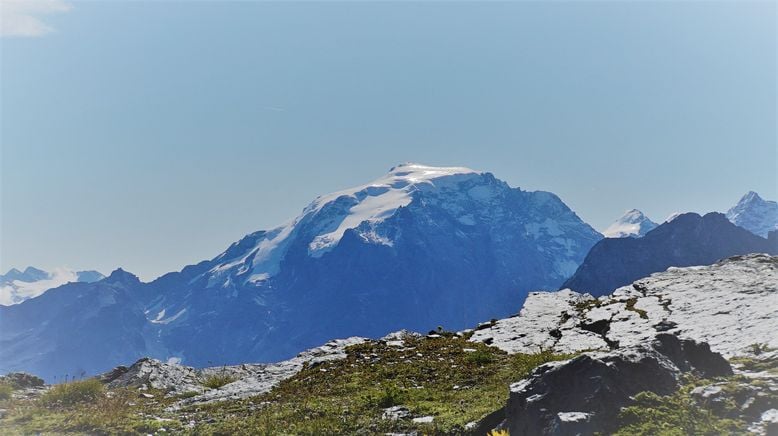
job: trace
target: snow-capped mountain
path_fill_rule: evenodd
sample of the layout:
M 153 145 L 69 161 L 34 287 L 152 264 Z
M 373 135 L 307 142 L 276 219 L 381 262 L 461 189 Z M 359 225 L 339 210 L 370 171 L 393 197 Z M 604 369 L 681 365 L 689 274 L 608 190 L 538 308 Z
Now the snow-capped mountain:
M 48 290 L 70 282 L 95 282 L 105 277 L 97 271 L 77 271 L 67 268 L 56 268 L 49 272 L 32 267 L 28 267 L 23 271 L 13 268 L 5 274 L 0 276 L 0 305 L 6 306 L 20 303 L 30 298 L 36 297 Z
M 740 199 L 741 200 L 726 213 L 727 218 L 733 223 L 759 236 L 766 237 L 770 231 L 778 229 L 778 203 L 774 201 L 763 200 L 756 192 L 750 191 Z
M 554 289 L 572 274 L 601 235 L 585 223 L 554 194 L 540 191 L 530 192 L 512 188 L 489 173 L 455 167 L 445 168 L 403 163 L 372 183 L 318 197 L 298 216 L 276 228 L 247 235 L 216 257 L 144 284 L 122 270 L 95 284 L 69 284 L 20 305 L 0 309 L 0 371 L 19 368 L 49 377 L 70 370 L 103 371 L 128 359 L 128 354 L 176 359 L 195 366 L 285 359 L 334 337 L 364 336 L 377 337 L 404 328 L 423 331 L 442 326 L 449 329 L 464 328 L 479 321 L 507 315 L 522 303 L 529 290 Z M 85 325 L 93 326 L 88 334 L 80 335 Z
M 632 209 L 625 212 L 622 216 L 603 231 L 603 235 L 607 238 L 637 237 L 641 237 L 659 225 L 652 221 L 640 211 L 636 209 Z

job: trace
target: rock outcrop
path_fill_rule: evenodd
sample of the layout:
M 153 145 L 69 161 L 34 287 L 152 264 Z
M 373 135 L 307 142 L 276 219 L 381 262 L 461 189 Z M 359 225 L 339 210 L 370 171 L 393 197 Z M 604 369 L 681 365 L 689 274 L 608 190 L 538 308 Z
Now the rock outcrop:
M 34 375 L 17 371 L 16 373 L 10 373 L 0 377 L 0 384 L 10 385 L 14 389 L 40 388 L 44 386 L 44 380 Z
M 354 337 L 345 339 L 330 341 L 323 345 L 303 352 L 289 360 L 268 364 L 246 364 L 198 369 L 176 363 L 165 363 L 155 359 L 142 358 L 129 367 L 120 366 L 98 377 L 110 388 L 125 387 L 144 389 L 149 388 L 162 390 L 171 395 L 187 394 L 188 398 L 181 400 L 175 407 L 196 403 L 203 403 L 227 399 L 244 398 L 268 392 L 282 381 L 294 376 L 306 365 L 315 365 L 323 361 L 346 358 L 345 347 L 365 342 L 365 338 Z M 203 385 L 206 379 L 214 375 L 224 376 L 230 382 L 217 388 L 209 388 Z M 395 340 L 401 340 L 405 332 L 399 332 L 390 337 Z
M 667 332 L 710 344 L 711 349 L 728 357 L 744 354 L 756 343 L 764 344 L 770 348 L 778 348 L 778 270 L 778 257 L 758 254 L 734 257 L 709 266 L 671 268 L 618 289 L 611 295 L 598 298 L 566 290 L 557 292 L 531 293 L 519 315 L 500 320 L 475 331 L 470 340 L 489 343 L 511 353 L 534 353 L 541 349 L 564 353 L 579 352 L 587 350 L 605 350 L 650 342 L 658 333 Z
M 664 333 L 658 335 L 650 345 L 639 345 L 604 353 L 585 354 L 567 361 L 545 364 L 535 370 L 527 379 L 511 385 L 505 424 L 511 435 L 532 435 L 543 434 L 566 435 L 589 434 L 595 431 L 606 433 L 617 428 L 619 409 L 630 404 L 632 396 L 640 392 L 648 391 L 663 395 L 670 394 L 679 387 L 682 373 L 693 371 L 703 377 L 731 375 L 732 370 L 726 360 L 703 344 L 690 340 L 679 340 L 676 336 Z

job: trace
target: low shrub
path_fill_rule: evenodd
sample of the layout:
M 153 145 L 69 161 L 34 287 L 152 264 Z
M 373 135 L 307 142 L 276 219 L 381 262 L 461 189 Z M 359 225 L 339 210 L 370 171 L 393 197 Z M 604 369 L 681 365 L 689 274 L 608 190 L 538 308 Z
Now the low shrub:
M 481 350 L 472 351 L 468 354 L 466 358 L 467 361 L 474 364 L 481 365 L 487 364 L 492 362 L 496 359 L 494 355 L 488 351 Z
M 0 384 L 0 400 L 5 400 L 10 399 L 12 395 L 13 389 L 10 385 L 4 384 Z
M 382 408 L 386 408 L 396 406 L 402 404 L 403 400 L 403 392 L 394 385 L 386 385 L 378 400 L 378 406 Z
M 80 403 L 90 402 L 94 402 L 104 394 L 105 389 L 103 384 L 96 379 L 88 379 L 86 380 L 76 381 L 60 384 L 53 387 L 41 396 L 40 401 L 42 404 L 49 407 L 54 406 L 68 406 Z
M 745 427 L 745 423 L 734 419 L 723 418 L 696 404 L 690 396 L 691 387 L 686 387 L 669 396 L 662 396 L 649 392 L 643 392 L 636 395 L 634 405 L 624 408 L 620 414 L 622 427 L 614 434 L 618 436 L 631 436 L 640 435 L 644 436 L 663 435 L 691 435 L 738 434 Z
M 206 376 L 202 379 L 201 384 L 205 387 L 213 389 L 217 389 L 228 384 L 233 382 L 237 380 L 234 376 L 221 372 L 223 373 L 210 374 Z

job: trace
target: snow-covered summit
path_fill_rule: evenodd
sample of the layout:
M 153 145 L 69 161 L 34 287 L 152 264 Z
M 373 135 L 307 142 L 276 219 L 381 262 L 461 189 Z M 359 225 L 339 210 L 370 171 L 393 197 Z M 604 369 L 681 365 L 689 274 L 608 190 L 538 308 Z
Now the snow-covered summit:
M 658 224 L 652 221 L 640 211 L 636 209 L 632 209 L 627 211 L 617 220 L 604 230 L 603 235 L 609 238 L 636 237 L 641 237 L 651 230 L 655 228 Z
M 247 282 L 261 282 L 277 274 L 282 260 L 288 251 L 291 242 L 299 237 L 307 239 L 308 256 L 319 257 L 336 247 L 348 230 L 355 230 L 364 242 L 392 246 L 393 240 L 375 229 L 376 225 L 395 214 L 400 208 L 408 206 L 416 193 L 435 191 L 457 191 L 461 185 L 471 183 L 473 189 L 460 193 L 471 199 L 485 201 L 493 196 L 494 191 L 477 180 L 486 175 L 491 180 L 496 180 L 488 173 L 475 171 L 465 167 L 437 167 L 414 163 L 404 163 L 391 168 L 387 174 L 367 184 L 319 196 L 304 209 L 300 215 L 280 226 L 268 231 L 261 231 L 249 235 L 220 256 L 225 261 L 210 271 L 212 285 L 227 283 L 224 277 L 237 269 L 240 274 L 249 273 Z M 234 253 L 236 245 L 245 245 L 249 239 L 255 240 L 249 249 Z M 466 221 L 471 218 L 463 215 L 462 220 Z
M 770 231 L 778 229 L 778 203 L 762 199 L 756 192 L 750 191 L 742 197 L 736 205 L 729 209 L 726 215 L 731 222 L 759 236 L 766 237 Z
M 435 167 L 414 163 L 405 163 L 394 167 L 384 176 L 368 184 L 320 196 L 304 210 L 298 221 L 311 214 L 319 214 L 325 207 L 339 201 L 343 204 L 329 222 L 324 225 L 321 233 L 317 235 L 309 245 L 311 255 L 320 256 L 339 242 L 346 230 L 355 228 L 364 222 L 373 223 L 380 221 L 392 215 L 401 207 L 407 206 L 411 202 L 414 192 L 426 190 L 446 188 L 455 188 L 456 184 L 483 174 L 464 167 Z M 383 243 L 391 242 L 377 236 L 374 242 Z

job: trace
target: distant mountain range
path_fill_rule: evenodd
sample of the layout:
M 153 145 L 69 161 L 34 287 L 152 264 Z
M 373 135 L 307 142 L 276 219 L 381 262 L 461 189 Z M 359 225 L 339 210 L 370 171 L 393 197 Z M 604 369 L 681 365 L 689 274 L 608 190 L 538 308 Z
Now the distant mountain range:
M 576 269 L 591 248 L 602 237 L 552 193 L 512 188 L 489 173 L 460 168 L 443 168 L 404 163 L 372 183 L 316 198 L 300 215 L 281 226 L 248 235 L 214 258 L 163 276 L 150 283 L 142 283 L 131 274 L 119 269 L 100 282 L 67 284 L 21 304 L 0 308 L 0 372 L 25 369 L 49 378 L 59 375 L 99 372 L 142 356 L 176 360 L 197 366 L 283 359 L 333 338 L 357 335 L 376 337 L 404 328 L 423 332 L 441 325 L 449 329 L 465 328 L 485 319 L 506 316 L 519 307 L 530 290 L 558 288 Z
M 766 238 L 771 230 L 778 230 L 778 202 L 762 199 L 756 192 L 750 191 L 741 198 L 737 204 L 728 210 L 726 217 L 734 224 L 762 237 Z M 631 209 L 602 232 L 606 238 L 641 237 L 659 225 L 652 221 L 637 209 Z M 670 222 L 682 213 L 673 213 L 664 222 Z
M 693 213 L 685 213 L 659 226 L 641 238 L 606 238 L 596 244 L 573 276 L 563 284 L 561 288 L 569 288 L 578 292 L 586 292 L 596 296 L 605 295 L 620 287 L 653 273 L 663 271 L 670 267 L 679 267 L 711 264 L 719 260 L 732 256 L 753 253 L 778 254 L 778 233 L 771 233 L 769 239 L 762 238 L 730 222 L 725 215 L 718 213 L 710 213 L 703 216 Z
M 0 305 L 11 305 L 20 303 L 30 298 L 34 298 L 48 290 L 70 282 L 94 282 L 105 278 L 102 274 L 96 271 L 77 271 L 66 268 L 57 268 L 49 272 L 32 267 L 27 267 L 23 272 L 15 268 L 0 276 Z

